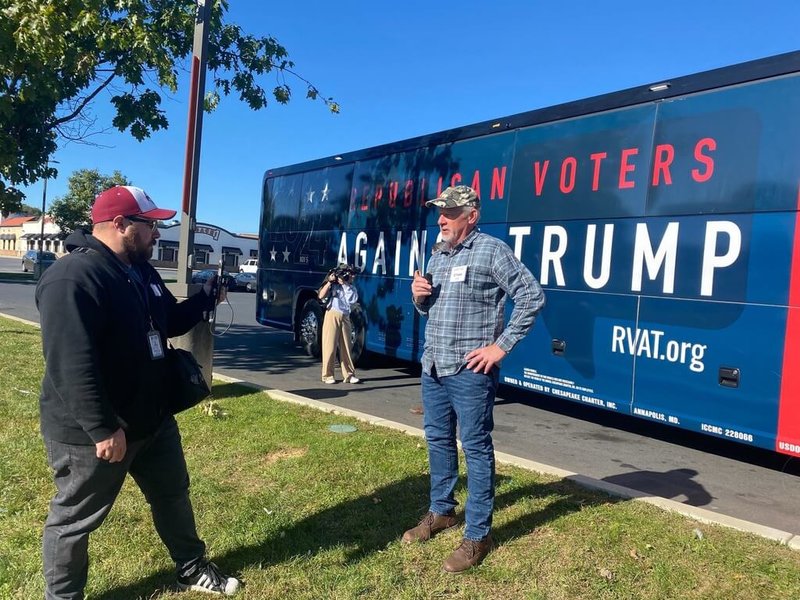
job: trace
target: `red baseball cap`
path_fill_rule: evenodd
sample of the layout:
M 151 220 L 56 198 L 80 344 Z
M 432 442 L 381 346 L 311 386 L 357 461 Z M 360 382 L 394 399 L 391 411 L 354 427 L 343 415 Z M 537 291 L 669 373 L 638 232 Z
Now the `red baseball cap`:
M 132 186 L 115 186 L 99 194 L 95 199 L 91 213 L 93 224 L 112 220 L 117 216 L 139 216 L 150 219 L 157 220 L 171 219 L 176 215 L 176 211 L 158 208 L 147 194 L 140 188 Z

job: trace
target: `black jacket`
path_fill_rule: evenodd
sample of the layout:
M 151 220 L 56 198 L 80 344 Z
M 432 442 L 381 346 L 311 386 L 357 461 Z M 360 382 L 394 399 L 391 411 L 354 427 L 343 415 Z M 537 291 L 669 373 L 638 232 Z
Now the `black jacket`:
M 36 289 L 36 304 L 40 313 L 45 369 L 40 400 L 41 430 L 44 438 L 71 444 L 91 445 L 108 438 L 121 426 L 129 440 L 141 438 L 153 432 L 168 415 L 166 361 L 151 359 L 147 336 L 151 322 L 160 335 L 163 349 L 167 348 L 166 338 L 184 334 L 201 320 L 203 311 L 211 309 L 214 301 L 202 291 L 181 303 L 168 291 L 156 270 L 149 264 L 140 265 L 144 286 L 133 281 L 126 266 L 101 242 L 82 231 L 76 231 L 65 241 L 70 254 L 58 260 L 43 275 Z

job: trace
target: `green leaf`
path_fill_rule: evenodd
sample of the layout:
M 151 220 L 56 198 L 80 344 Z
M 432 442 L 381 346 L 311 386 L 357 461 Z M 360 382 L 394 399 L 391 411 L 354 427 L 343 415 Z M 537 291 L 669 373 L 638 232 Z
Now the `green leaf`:
M 27 185 L 47 175 L 49 160 L 65 133 L 72 139 L 80 139 L 95 132 L 81 129 L 95 104 L 109 97 L 104 91 L 113 91 L 111 102 L 115 111 L 111 125 L 141 141 L 169 124 L 161 105 L 163 91 L 173 94 L 178 91 L 178 73 L 192 54 L 196 7 L 195 0 L 97 0 L 1 0 L 0 25 L 0 123 L 0 210 L 17 207 L 22 197 L 15 186 Z M 227 21 L 228 1 L 220 0 L 213 3 L 207 57 L 208 80 L 214 82 L 214 90 L 204 97 L 205 110 L 213 110 L 232 89 L 254 110 L 266 107 L 270 87 L 277 102 L 286 104 L 292 96 L 286 77 L 293 77 L 308 85 L 307 99 L 323 101 L 333 113 L 339 112 L 339 104 L 320 96 L 318 88 L 297 74 L 285 48 L 273 36 L 258 37 L 245 33 L 239 25 Z M 277 79 L 277 85 L 266 80 L 270 73 Z M 107 125 L 98 121 L 98 130 Z

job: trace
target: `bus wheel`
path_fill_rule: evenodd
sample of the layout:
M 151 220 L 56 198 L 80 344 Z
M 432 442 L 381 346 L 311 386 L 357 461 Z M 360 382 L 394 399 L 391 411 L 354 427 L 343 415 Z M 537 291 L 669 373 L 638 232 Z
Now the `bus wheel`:
M 304 304 L 301 315 L 299 326 L 299 338 L 302 346 L 307 355 L 316 358 L 321 357 L 321 344 L 322 326 L 324 315 L 324 311 L 320 305 L 316 300 L 311 299 Z
M 359 304 L 352 305 L 350 316 L 351 324 L 351 354 L 354 365 L 365 357 L 365 342 L 366 322 L 364 312 Z

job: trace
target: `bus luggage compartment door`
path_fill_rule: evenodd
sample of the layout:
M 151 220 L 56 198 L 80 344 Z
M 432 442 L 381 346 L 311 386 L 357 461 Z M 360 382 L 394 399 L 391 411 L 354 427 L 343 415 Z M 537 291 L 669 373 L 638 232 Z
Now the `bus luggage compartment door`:
M 637 299 L 627 295 L 571 291 L 549 288 L 545 290 L 547 302 L 531 332 L 504 361 L 501 373 L 501 382 L 564 399 L 624 413 L 629 413 L 631 400 L 634 362 L 632 356 L 612 352 L 610 332 L 615 325 L 635 326 Z M 510 315 L 510 304 L 506 312 Z

